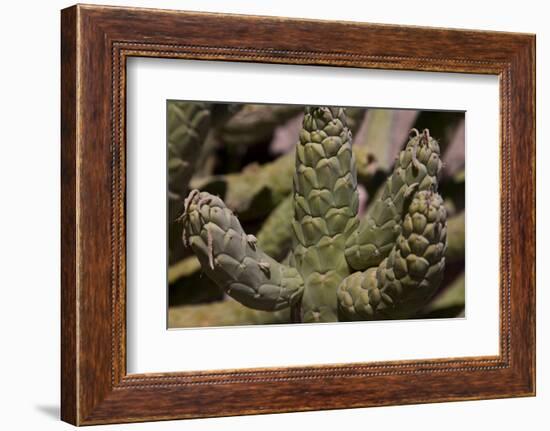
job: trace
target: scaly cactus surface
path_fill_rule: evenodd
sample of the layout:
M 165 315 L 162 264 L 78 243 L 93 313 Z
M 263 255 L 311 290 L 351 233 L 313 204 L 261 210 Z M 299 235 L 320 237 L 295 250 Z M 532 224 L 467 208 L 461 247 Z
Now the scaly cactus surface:
M 200 150 L 208 133 L 211 121 L 211 105 L 206 103 L 173 102 L 168 104 L 168 123 L 170 127 L 168 131 L 168 193 L 171 201 L 180 201 L 189 193 L 188 184 L 194 171 L 194 167 L 200 154 Z
M 377 316 L 381 318 L 405 317 L 410 310 L 417 310 L 431 298 L 442 280 L 445 263 L 446 239 L 446 212 L 441 196 L 431 191 L 421 191 L 415 195 L 403 219 L 400 234 L 388 257 L 376 268 L 370 268 L 364 272 L 354 273 L 339 286 L 337 294 L 341 313 L 348 320 L 367 320 Z
M 343 252 L 346 239 L 356 228 L 357 222 L 358 199 L 355 161 L 351 148 L 351 133 L 347 127 L 344 109 L 330 109 L 314 108 L 306 111 L 298 145 L 296 149 L 296 169 L 294 175 L 294 219 L 292 224 L 294 235 L 294 265 L 304 280 L 305 288 L 301 306 L 303 321 L 337 321 L 337 300 L 334 289 L 350 272 Z
M 229 295 L 249 308 L 274 311 L 290 307 L 294 321 L 321 322 L 402 318 L 411 316 L 433 296 L 443 277 L 447 244 L 447 215 L 441 196 L 436 192 L 441 164 L 438 144 L 425 129 L 423 133 L 415 132 L 399 156 L 393 172 L 388 178 L 380 196 L 371 206 L 366 217 L 359 224 L 356 165 L 344 108 L 315 107 L 306 109 L 296 149 L 293 189 L 292 251 L 284 263 L 278 262 L 261 250 L 255 237 L 245 233 L 238 219 L 221 199 L 206 192 L 192 190 L 186 199 L 182 216 L 184 242 L 191 246 L 206 274 Z
M 226 207 L 222 200 L 207 193 L 193 190 L 184 202 L 184 234 L 189 238 L 189 242 L 207 275 L 213 280 L 228 294 L 246 306 L 262 310 L 277 310 L 290 306 L 298 300 L 303 290 L 302 278 L 296 269 L 277 262 L 258 248 L 255 237 L 244 232 L 237 217 Z
M 260 165 L 253 163 L 246 166 L 241 172 L 222 175 L 217 175 L 190 182 L 195 188 L 215 194 L 223 195 L 225 204 L 238 214 L 241 222 L 260 219 L 268 214 L 288 196 L 292 194 L 293 184 L 292 180 L 295 167 L 295 153 L 294 149 L 290 152 L 281 156 L 274 161 Z M 356 146 L 353 150 L 357 161 L 358 177 L 367 183 L 377 174 L 377 164 L 366 148 Z
M 292 233 L 293 201 L 293 196 L 289 195 L 276 207 L 265 221 L 257 234 L 258 245 L 271 257 L 279 261 L 286 257 L 292 245 Z
M 393 172 L 386 181 L 381 197 L 374 202 L 368 216 L 363 219 L 358 229 L 348 239 L 346 243 L 346 257 L 351 267 L 357 270 L 362 270 L 377 265 L 389 254 L 400 231 L 401 220 L 406 202 L 415 191 L 436 190 L 442 165 L 439 155 L 439 147 L 436 141 L 430 137 L 426 129 L 423 134 L 418 134 L 409 140 L 404 150 L 400 152 Z

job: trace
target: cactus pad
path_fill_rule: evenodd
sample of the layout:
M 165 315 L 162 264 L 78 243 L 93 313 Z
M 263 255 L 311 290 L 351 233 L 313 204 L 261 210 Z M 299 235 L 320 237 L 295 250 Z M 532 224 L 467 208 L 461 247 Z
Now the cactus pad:
M 204 270 L 226 293 L 245 305 L 259 310 L 277 310 L 290 306 L 298 300 L 303 290 L 302 278 L 296 269 L 277 262 L 258 248 L 255 237 L 244 232 L 237 218 L 225 205 L 222 200 L 209 194 L 193 190 L 184 203 L 185 211 L 182 217 L 184 233 L 183 234 L 199 259 Z

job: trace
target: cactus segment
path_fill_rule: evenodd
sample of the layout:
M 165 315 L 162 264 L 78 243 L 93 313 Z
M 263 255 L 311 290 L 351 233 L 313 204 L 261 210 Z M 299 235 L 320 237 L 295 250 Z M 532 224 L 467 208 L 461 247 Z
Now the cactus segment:
M 438 178 L 442 167 L 439 146 L 436 140 L 430 137 L 427 129 L 421 134 L 413 128 L 413 135 L 409 140 L 404 150 L 399 153 L 393 172 L 387 180 L 381 195 L 372 205 L 366 216 L 361 222 L 359 228 L 347 239 L 345 253 L 348 264 L 355 270 L 362 271 L 379 264 L 390 252 L 394 242 L 400 232 L 400 223 L 406 202 L 416 191 L 430 190 L 437 191 Z
M 401 231 L 388 257 L 384 259 L 377 268 L 371 268 L 364 272 L 355 272 L 345 279 L 340 285 L 337 292 L 340 318 L 344 320 L 363 320 L 404 318 L 413 314 L 431 298 L 437 289 L 443 277 L 447 244 L 446 212 L 441 196 L 435 192 L 425 190 L 417 193 L 408 207 L 403 218 Z
M 306 108 L 300 139 L 296 149 L 294 184 L 294 219 L 292 225 L 294 233 L 294 261 L 297 269 L 304 279 L 305 288 L 301 305 L 303 322 L 325 321 L 337 321 L 336 287 L 348 273 L 348 267 L 343 253 L 346 237 L 357 225 L 356 217 L 358 206 L 358 200 L 354 158 L 351 146 L 351 134 L 346 124 L 346 118 L 344 108 Z
M 281 261 L 288 253 L 292 245 L 292 226 L 291 226 L 293 214 L 293 199 L 291 193 L 277 206 L 263 224 L 257 235 L 258 243 L 264 252 L 276 260 Z
M 241 151 L 245 148 L 267 139 L 272 135 L 275 128 L 280 124 L 290 119 L 294 116 L 302 111 L 301 107 L 294 105 L 274 105 L 248 104 L 245 108 L 240 111 L 229 120 L 224 126 L 221 132 L 221 136 L 224 142 L 229 146 L 235 148 L 236 151 Z
M 279 310 L 290 306 L 298 301 L 302 293 L 304 284 L 302 278 L 296 269 L 279 263 L 260 250 L 254 237 L 246 234 L 243 230 L 239 221 L 219 198 L 208 193 L 193 190 L 186 199 L 182 216 L 184 242 L 190 245 L 201 263 L 202 268 L 211 279 L 230 296 L 250 308 L 269 311 Z
M 172 224 L 181 211 L 183 200 L 190 190 L 189 183 L 197 168 L 198 160 L 212 125 L 212 105 L 205 103 L 191 103 L 170 101 L 167 105 L 168 128 L 167 132 L 168 174 L 168 223 Z M 181 242 L 181 226 L 175 225 L 170 228 L 169 235 L 169 259 L 172 264 L 182 257 L 184 252 Z
M 210 177 L 191 183 L 197 188 L 214 194 L 219 193 L 223 196 L 228 207 L 237 212 L 242 221 L 255 220 L 266 215 L 292 192 L 292 175 L 294 171 L 293 160 L 295 155 L 291 152 L 274 161 L 263 165 L 253 164 L 248 165 L 242 172 Z
M 207 177 L 192 180 L 191 185 L 195 188 L 222 196 L 228 207 L 239 214 L 239 219 L 244 222 L 258 219 L 267 215 L 287 197 L 292 194 L 293 181 L 292 180 L 295 169 L 295 149 L 271 162 L 260 165 L 254 163 L 247 166 L 242 172 Z M 358 178 L 363 185 L 368 185 L 379 172 L 376 162 L 365 147 L 352 146 L 353 153 L 357 164 Z
M 368 109 L 360 127 L 354 134 L 354 145 L 363 148 L 368 151 L 377 162 L 379 166 L 386 174 L 392 170 L 394 163 L 396 157 L 408 139 L 407 132 L 412 128 L 420 111 L 405 109 L 394 109 L 390 110 L 382 109 Z
M 460 213 L 448 219 L 447 233 L 448 237 L 448 246 L 446 254 L 446 259 L 448 263 L 460 261 L 464 259 L 465 249 L 465 212 L 461 211 Z
M 200 154 L 200 148 L 203 144 L 209 130 L 211 122 L 211 104 L 201 103 L 171 102 L 168 106 L 168 123 L 170 127 L 168 131 L 168 184 L 169 196 L 173 196 L 175 200 L 181 200 L 187 195 L 189 182 L 194 171 L 194 167 Z

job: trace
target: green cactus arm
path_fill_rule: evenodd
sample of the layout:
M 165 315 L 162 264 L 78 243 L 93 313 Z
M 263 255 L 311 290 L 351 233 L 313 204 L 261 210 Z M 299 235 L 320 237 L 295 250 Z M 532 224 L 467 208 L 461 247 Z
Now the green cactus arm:
M 292 244 L 292 230 L 291 223 L 293 215 L 293 196 L 289 195 L 275 208 L 262 225 L 261 229 L 256 234 L 259 247 L 267 254 L 276 260 L 281 261 L 288 253 Z
M 354 157 L 351 146 L 351 134 L 346 124 L 346 118 L 344 108 L 306 108 L 299 142 L 296 149 L 296 167 L 293 179 L 294 185 L 294 218 L 292 224 L 294 234 L 293 261 L 304 280 L 305 288 L 301 303 L 301 321 L 310 322 L 320 321 L 328 322 L 337 320 L 336 288 L 349 271 L 343 252 L 346 238 L 357 226 L 358 196 Z
M 448 238 L 448 247 L 446 255 L 446 258 L 449 263 L 463 261 L 465 258 L 465 212 L 461 211 L 460 213 L 450 218 L 449 217 L 447 230 Z
M 282 261 L 287 254 L 289 246 L 292 241 L 292 225 L 293 209 L 291 197 L 289 196 L 273 212 L 262 226 L 261 230 L 257 234 L 258 245 L 266 253 L 278 261 Z M 445 257 L 447 264 L 464 260 L 465 239 L 464 236 L 464 211 L 447 219 L 447 249 Z M 168 272 L 168 279 L 170 285 L 178 280 L 201 270 L 201 266 L 196 256 L 193 255 L 183 259 L 170 266 Z
M 175 263 L 169 266 L 167 276 L 168 280 L 168 284 L 171 285 L 175 283 L 180 279 L 191 276 L 192 274 L 196 273 L 201 270 L 201 265 L 196 256 L 192 255 L 186 257 Z
M 267 215 L 270 211 L 281 203 L 292 191 L 292 179 L 295 168 L 295 154 L 294 150 L 271 162 L 260 165 L 252 164 L 246 167 L 242 172 L 223 175 L 219 175 L 202 178 L 194 178 L 191 182 L 191 187 L 222 196 L 228 207 L 238 213 L 241 221 L 255 220 Z M 353 146 L 352 150 L 356 161 L 357 172 L 360 182 L 368 187 L 375 176 L 379 174 L 376 161 L 365 147 Z
M 189 191 L 189 183 L 196 170 L 198 157 L 208 135 L 212 120 L 212 108 L 210 104 L 202 103 L 193 103 L 174 101 L 168 101 L 167 106 L 167 142 L 168 164 L 168 221 L 171 225 L 168 238 L 169 262 L 173 263 L 182 257 L 183 251 L 181 240 L 181 227 L 172 224 L 183 208 L 183 200 Z
M 198 258 L 205 273 L 230 296 L 248 307 L 263 310 L 278 310 L 295 304 L 299 299 L 303 290 L 303 280 L 295 268 L 280 264 L 259 249 L 256 238 L 245 233 L 238 220 L 221 199 L 208 193 L 193 190 L 186 199 L 184 205 L 184 212 L 182 216 L 184 242 L 189 244 Z
M 257 235 L 259 245 L 265 252 L 276 260 L 280 261 L 287 255 L 292 243 L 292 221 L 294 213 L 293 200 L 293 195 L 289 194 L 277 206 L 266 219 Z M 379 172 L 376 167 L 376 163 L 369 157 L 369 153 L 362 147 L 352 146 L 357 168 L 358 181 L 367 186 Z
M 374 108 L 368 109 L 360 127 L 354 135 L 354 145 L 360 147 L 366 148 L 377 162 L 381 170 L 387 173 L 391 171 L 396 157 L 408 139 L 407 135 L 409 130 L 413 127 L 416 118 L 417 118 L 419 111 L 403 109 L 379 109 Z
M 370 320 L 404 318 L 410 316 L 429 301 L 436 291 L 443 277 L 447 244 L 446 210 L 440 195 L 429 190 L 416 193 L 403 218 L 402 230 L 388 257 L 376 268 L 371 268 L 364 272 L 356 272 L 345 278 L 338 288 L 337 294 L 340 320 Z
M 348 263 L 353 270 L 363 271 L 371 267 L 376 266 L 389 254 L 400 231 L 400 223 L 406 201 L 415 190 L 437 190 L 438 178 L 441 168 L 440 151 L 437 141 L 431 138 L 428 131 L 424 130 L 422 134 L 417 133 L 410 138 L 405 149 L 400 152 L 392 174 L 388 178 L 381 194 L 370 207 L 367 214 L 362 220 L 357 230 L 349 236 L 346 242 L 345 255 Z
M 367 108 L 353 107 L 345 107 L 347 125 L 353 136 L 357 133 L 362 124 L 367 111 Z
M 216 139 L 214 131 L 221 127 L 238 109 L 238 105 L 224 104 L 215 104 L 199 102 L 168 101 L 167 106 L 168 170 L 168 185 L 169 195 L 180 204 L 188 193 L 190 189 L 189 184 L 192 176 L 196 174 L 197 170 L 203 166 L 206 158 L 215 148 Z
M 261 165 L 255 164 L 248 165 L 242 172 L 215 176 L 195 180 L 191 183 L 195 188 L 222 196 L 228 207 L 237 212 L 241 221 L 254 220 L 266 215 L 292 192 L 292 176 L 294 169 L 294 153 L 290 152 L 278 158 L 272 162 Z
M 195 165 L 200 153 L 200 148 L 203 144 L 209 130 L 211 122 L 211 105 L 204 103 L 169 102 L 167 106 L 168 126 L 168 192 L 176 199 L 183 199 L 188 192 L 188 184 L 194 171 Z
M 247 104 L 235 115 L 226 123 L 221 131 L 221 138 L 228 146 L 232 147 L 237 151 L 241 151 L 247 147 L 266 140 L 270 138 L 275 128 L 301 112 L 301 107 L 297 105 L 273 105 Z
M 422 310 L 421 315 L 422 318 L 430 318 L 457 317 L 464 314 L 465 306 L 465 274 L 463 272 L 454 279 L 442 292 L 438 292 L 434 299 L 427 304 Z

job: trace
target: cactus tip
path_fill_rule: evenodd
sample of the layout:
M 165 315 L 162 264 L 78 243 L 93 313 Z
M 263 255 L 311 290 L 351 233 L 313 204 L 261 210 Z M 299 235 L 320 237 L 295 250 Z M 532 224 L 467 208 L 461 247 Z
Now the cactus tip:
M 214 269 L 213 247 L 213 239 L 212 234 L 207 224 L 205 227 L 206 228 L 207 236 L 207 241 L 208 255 L 209 265 L 211 269 Z
M 257 242 L 257 238 L 253 235 L 252 234 L 248 234 L 246 237 L 247 242 L 251 247 L 255 249 Z
M 418 161 L 417 156 L 417 152 L 418 142 L 414 142 L 413 146 L 412 147 L 412 161 L 414 169 L 418 170 L 419 168 L 420 170 L 421 163 Z
M 425 128 L 422 133 L 424 137 L 426 140 L 430 138 L 430 134 L 429 129 Z
M 416 128 L 412 128 L 411 130 L 410 128 L 409 135 L 411 137 L 415 137 L 419 136 L 420 132 Z
M 423 129 L 422 135 L 421 142 L 425 144 L 428 144 L 430 138 L 430 134 L 429 129 L 425 128 L 427 129 Z

